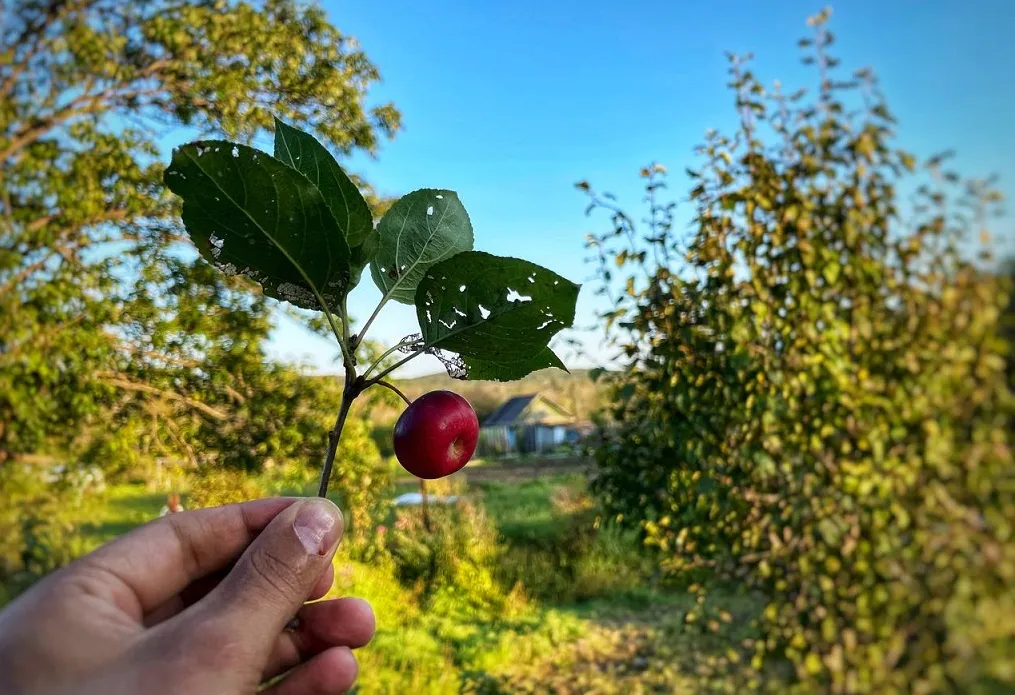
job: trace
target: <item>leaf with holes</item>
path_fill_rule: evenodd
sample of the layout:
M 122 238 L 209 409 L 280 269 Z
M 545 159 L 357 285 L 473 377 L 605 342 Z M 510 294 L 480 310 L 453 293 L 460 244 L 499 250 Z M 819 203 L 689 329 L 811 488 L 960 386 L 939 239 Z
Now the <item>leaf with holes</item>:
M 455 192 L 447 190 L 423 189 L 407 194 L 394 203 L 378 224 L 378 248 L 371 265 L 371 275 L 385 297 L 407 304 L 413 304 L 417 286 L 429 267 L 458 253 L 472 249 L 474 239 L 472 226 L 468 214 Z
M 350 249 L 321 193 L 305 176 L 264 153 L 249 147 L 222 141 L 199 141 L 176 148 L 164 178 L 169 189 L 183 198 L 183 223 L 203 257 L 227 274 L 243 273 L 260 283 L 267 295 L 307 309 L 321 310 L 319 295 L 333 312 L 348 289 L 350 276 Z
M 508 378 L 518 364 L 535 359 L 546 347 L 553 336 L 573 323 L 576 302 L 580 286 L 538 265 L 520 259 L 500 257 L 483 252 L 471 251 L 459 254 L 430 268 L 416 290 L 416 305 L 424 346 L 458 353 L 467 361 L 474 360 L 490 378 Z
M 378 232 L 374 227 L 372 214 L 367 203 L 355 183 L 351 180 L 328 150 L 312 136 L 275 118 L 274 155 L 278 160 L 304 174 L 318 189 L 329 207 L 351 250 L 351 274 L 350 287 L 354 287 L 358 282 L 362 272 L 376 251 Z
M 531 373 L 542 369 L 555 368 L 568 371 L 564 364 L 548 345 L 542 350 L 531 357 L 520 360 L 486 360 L 475 358 L 465 358 L 466 378 L 472 380 L 508 381 L 520 379 Z

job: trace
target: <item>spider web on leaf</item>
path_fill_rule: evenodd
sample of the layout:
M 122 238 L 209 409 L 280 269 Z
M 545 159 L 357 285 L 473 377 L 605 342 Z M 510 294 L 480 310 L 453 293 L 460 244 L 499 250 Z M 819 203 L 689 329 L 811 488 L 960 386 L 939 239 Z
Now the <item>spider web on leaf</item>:
M 456 354 L 436 348 L 428 348 L 424 352 L 437 358 L 443 365 L 449 377 L 459 380 L 466 380 L 468 376 L 468 368 L 464 360 Z M 410 353 L 418 351 L 423 345 L 422 336 L 418 334 L 412 334 L 405 338 L 406 344 L 397 349 L 402 353 Z

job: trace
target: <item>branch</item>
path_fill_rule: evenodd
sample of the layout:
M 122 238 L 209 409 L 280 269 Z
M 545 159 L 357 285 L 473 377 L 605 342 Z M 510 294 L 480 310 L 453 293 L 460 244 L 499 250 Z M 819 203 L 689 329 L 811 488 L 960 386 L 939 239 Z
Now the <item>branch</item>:
M 17 53 L 17 47 L 25 43 L 33 35 L 35 39 L 0 87 L 0 101 L 4 100 L 14 88 L 20 75 L 27 69 L 43 44 L 43 39 L 47 30 L 59 20 L 63 19 L 69 12 L 92 4 L 92 0 L 80 3 L 70 3 L 65 0 L 55 0 L 51 5 L 42 21 L 36 25 L 27 24 L 20 35 L 11 45 L 11 58 Z
M 28 145 L 37 140 L 50 131 L 76 116 L 85 115 L 103 110 L 108 106 L 111 97 L 126 99 L 160 93 L 160 89 L 136 90 L 117 93 L 116 88 L 111 87 L 93 95 L 83 95 L 75 99 L 51 114 L 34 127 L 25 126 L 10 140 L 6 149 L 0 153 L 0 161 L 4 161 Z
M 205 404 L 178 393 L 123 379 L 99 374 L 98 379 L 103 382 L 125 390 L 151 394 L 183 403 L 195 409 L 216 420 L 223 421 L 228 419 L 228 415 Z

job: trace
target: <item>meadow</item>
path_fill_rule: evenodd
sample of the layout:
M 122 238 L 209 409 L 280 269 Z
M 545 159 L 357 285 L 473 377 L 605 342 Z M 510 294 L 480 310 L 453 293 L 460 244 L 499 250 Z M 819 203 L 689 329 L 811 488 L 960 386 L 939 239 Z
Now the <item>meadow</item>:
M 431 505 L 435 533 L 427 538 L 416 507 L 393 508 L 364 548 L 341 547 L 335 561 L 336 579 L 330 596 L 356 595 L 372 602 L 379 627 L 372 643 L 358 652 L 361 672 L 357 693 L 666 693 L 732 692 L 755 677 L 749 665 L 741 663 L 731 641 L 751 638 L 749 622 L 760 606 L 756 601 L 732 589 L 712 595 L 736 631 L 695 624 L 696 598 L 683 587 L 664 581 L 655 569 L 654 558 L 631 532 L 600 523 L 587 491 L 586 473 L 554 474 L 553 468 L 569 466 L 547 461 L 538 466 L 545 472 L 533 478 L 531 464 L 481 464 L 482 481 L 469 482 L 468 470 L 435 487 L 432 493 L 458 495 L 455 505 Z M 66 521 L 78 529 L 82 552 L 157 517 L 166 496 L 141 482 L 114 485 L 69 507 Z M 276 476 L 263 476 L 253 481 L 269 494 L 307 494 L 311 484 L 302 489 Z M 392 496 L 416 490 L 414 481 L 402 480 L 393 487 Z

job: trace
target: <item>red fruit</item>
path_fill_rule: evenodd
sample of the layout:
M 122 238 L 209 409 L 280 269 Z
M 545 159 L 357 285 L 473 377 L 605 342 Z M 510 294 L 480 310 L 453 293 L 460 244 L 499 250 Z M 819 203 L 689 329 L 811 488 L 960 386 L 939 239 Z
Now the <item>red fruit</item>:
M 411 403 L 400 416 L 394 428 L 394 449 L 397 459 L 406 470 L 419 478 L 435 479 L 447 476 L 461 469 L 470 460 L 477 446 L 479 431 L 478 418 L 470 403 L 460 395 L 449 391 L 441 390 L 424 394 Z

